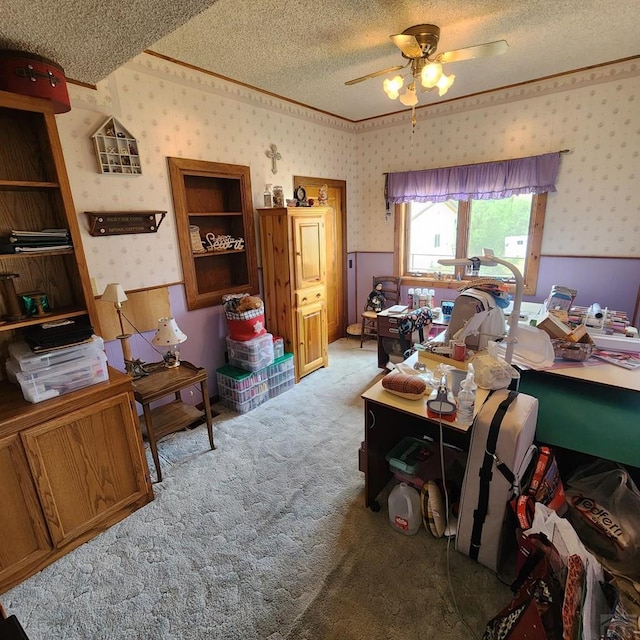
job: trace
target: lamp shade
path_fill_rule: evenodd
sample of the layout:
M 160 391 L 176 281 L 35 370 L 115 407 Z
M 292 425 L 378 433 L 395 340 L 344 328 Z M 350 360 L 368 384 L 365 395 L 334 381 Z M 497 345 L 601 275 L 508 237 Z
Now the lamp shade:
M 109 283 L 105 289 L 101 297 L 101 301 L 115 303 L 113 304 L 119 305 L 128 299 L 124 290 L 120 283 Z
M 443 74 L 440 78 L 436 84 L 439 90 L 439 95 L 442 96 L 446 94 L 448 90 L 452 85 L 455 79 L 455 75 L 451 74 L 447 76 Z
M 434 88 L 442 75 L 442 67 L 439 63 L 435 62 L 431 62 L 423 67 L 421 74 L 422 83 L 425 88 Z
M 158 322 L 158 330 L 152 340 L 152 344 L 158 346 L 173 346 L 181 343 L 187 340 L 187 336 L 179 328 L 174 318 L 167 317 L 165 318 L 160 318 Z
M 415 88 L 415 83 L 411 83 L 404 94 L 399 97 L 399 101 L 406 106 L 414 106 L 418 103 L 418 99 Z
M 398 75 L 390 79 L 385 79 L 383 82 L 383 89 L 387 95 L 391 99 L 397 99 L 399 95 L 399 91 L 402 87 L 404 83 L 404 79 Z

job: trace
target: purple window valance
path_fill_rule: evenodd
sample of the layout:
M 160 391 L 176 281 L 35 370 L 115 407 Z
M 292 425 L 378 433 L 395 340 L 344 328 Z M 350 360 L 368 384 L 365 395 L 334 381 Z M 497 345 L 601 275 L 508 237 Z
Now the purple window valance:
M 555 185 L 560 163 L 560 152 L 524 158 L 451 167 L 413 171 L 388 173 L 386 179 L 386 198 L 389 203 L 424 202 L 443 202 L 448 200 L 491 199 L 499 199 L 521 194 L 534 194 L 557 191 Z

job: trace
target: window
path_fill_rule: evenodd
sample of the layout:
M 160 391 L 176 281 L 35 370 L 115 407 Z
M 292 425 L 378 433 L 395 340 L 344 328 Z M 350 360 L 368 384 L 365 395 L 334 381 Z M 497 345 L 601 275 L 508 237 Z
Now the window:
M 465 201 L 448 200 L 444 202 L 411 202 L 396 205 L 396 222 L 395 262 L 404 284 L 442 286 L 443 280 L 457 282 L 457 277 L 467 280 L 473 275 L 462 267 L 444 267 L 437 262 L 442 258 L 482 256 L 485 248 L 492 249 L 495 255 L 515 264 L 524 276 L 526 294 L 534 295 L 536 289 L 541 239 L 546 203 L 546 193 L 536 195 L 528 194 L 499 199 L 472 199 Z M 512 279 L 512 273 L 505 267 L 499 265 L 495 267 L 481 267 L 477 276 Z

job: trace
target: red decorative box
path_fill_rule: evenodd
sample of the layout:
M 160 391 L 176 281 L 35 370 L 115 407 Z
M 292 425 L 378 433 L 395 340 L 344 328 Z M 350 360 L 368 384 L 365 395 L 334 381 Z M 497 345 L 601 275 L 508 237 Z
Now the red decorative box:
M 64 70 L 59 65 L 47 59 L 27 52 L 12 50 L 0 50 L 0 89 L 11 92 L 36 97 L 45 98 L 52 101 L 55 113 L 63 113 L 71 110 Z

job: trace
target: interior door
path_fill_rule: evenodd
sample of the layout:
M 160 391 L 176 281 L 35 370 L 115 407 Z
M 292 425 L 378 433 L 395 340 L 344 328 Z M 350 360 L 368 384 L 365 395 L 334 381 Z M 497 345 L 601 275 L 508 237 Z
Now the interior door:
M 307 198 L 312 198 L 317 202 L 318 188 L 325 183 L 328 187 L 328 204 L 329 210 L 326 221 L 326 307 L 328 334 L 328 342 L 332 342 L 346 335 L 346 281 L 347 258 L 346 247 L 346 181 L 300 176 L 293 176 L 294 188 L 302 185 L 307 194 Z

